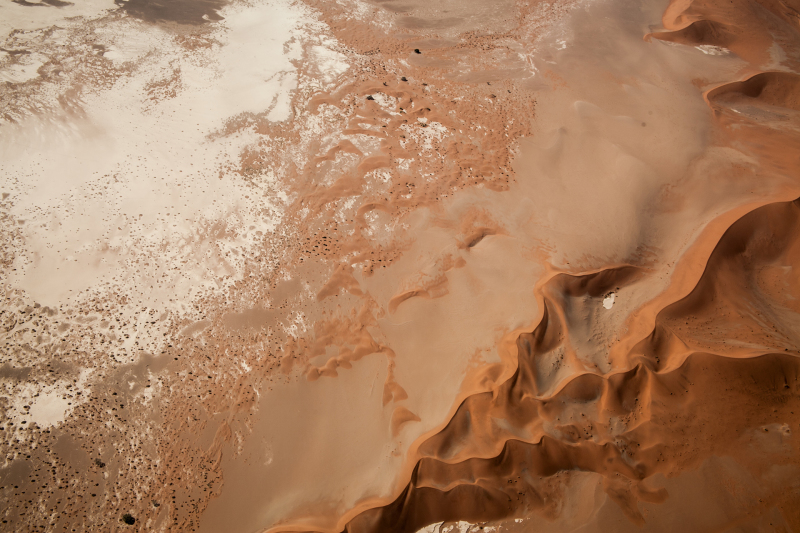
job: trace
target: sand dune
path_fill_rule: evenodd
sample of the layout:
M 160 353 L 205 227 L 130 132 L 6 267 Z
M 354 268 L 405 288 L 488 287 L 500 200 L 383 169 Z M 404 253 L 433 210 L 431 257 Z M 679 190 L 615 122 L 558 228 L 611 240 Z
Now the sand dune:
M 408 487 L 391 505 L 365 513 L 348 524 L 347 531 L 415 530 L 432 523 L 462 520 L 481 521 L 533 516 L 544 520 L 550 531 L 576 528 L 575 509 L 566 512 L 566 500 L 579 483 L 596 484 L 632 523 L 658 530 L 690 526 L 700 519 L 692 508 L 667 519 L 659 505 L 671 495 L 667 478 L 680 478 L 713 457 L 732 457 L 752 478 L 738 481 L 756 494 L 770 495 L 724 516 L 709 518 L 703 529 L 722 527 L 730 520 L 761 525 L 770 512 L 786 527 L 796 529 L 796 493 L 784 491 L 798 470 L 792 425 L 797 407 L 798 370 L 795 310 L 789 310 L 795 299 L 786 293 L 788 254 L 795 247 L 798 204 L 794 203 L 766 205 L 739 220 L 727 231 L 714 251 L 700 281 L 690 295 L 660 311 L 654 332 L 631 353 L 632 370 L 621 373 L 573 375 L 555 394 L 541 394 L 542 360 L 565 344 L 564 324 L 549 317 L 583 313 L 580 308 L 555 307 L 533 332 L 518 337 L 519 368 L 513 377 L 496 390 L 467 398 L 445 428 L 420 447 L 421 456 Z M 616 270 L 569 280 L 569 285 L 587 288 L 586 295 L 622 284 L 630 274 Z M 725 490 L 717 486 L 707 497 L 707 505 L 727 504 Z M 586 526 L 601 528 L 613 524 L 613 516 L 594 516 Z M 559 288 L 558 293 L 574 296 L 577 291 Z M 577 479 L 589 472 L 597 475 L 589 481 Z M 745 287 L 751 291 L 730 291 L 730 287 Z M 590 508 L 577 513 L 587 515 L 597 513 Z M 590 500 L 581 505 L 604 504 Z M 763 442 L 753 437 L 765 433 Z
M 800 259 L 800 37 L 796 2 L 747 0 L 474 1 L 155 1 L 81 6 L 25 2 L 2 7 L 0 121 L 2 307 L 0 520 L 9 531 L 395 532 L 506 531 L 800 531 L 800 337 L 800 285 L 794 267 Z

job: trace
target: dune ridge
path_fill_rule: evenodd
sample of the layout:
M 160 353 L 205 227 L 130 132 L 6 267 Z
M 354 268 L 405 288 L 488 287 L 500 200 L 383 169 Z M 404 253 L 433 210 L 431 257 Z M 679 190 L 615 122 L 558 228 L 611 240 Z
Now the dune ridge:
M 575 471 L 599 474 L 604 492 L 637 527 L 646 524 L 638 503 L 663 503 L 670 493 L 663 487 L 649 488 L 646 481 L 657 474 L 672 477 L 695 468 L 711 455 L 731 455 L 759 472 L 780 464 L 789 473 L 798 471 L 797 446 L 789 421 L 795 422 L 798 405 L 798 340 L 794 334 L 796 313 L 783 306 L 796 300 L 776 286 L 789 280 L 771 271 L 759 281 L 752 275 L 782 264 L 794 264 L 800 208 L 800 201 L 767 205 L 745 215 L 730 227 L 714 250 L 701 278 L 689 295 L 659 311 L 655 330 L 631 352 L 632 370 L 604 375 L 589 373 L 571 377 L 554 392 L 542 394 L 538 383 L 544 376 L 541 359 L 567 341 L 565 307 L 578 316 L 582 310 L 552 302 L 545 306 L 545 317 L 535 330 L 518 338 L 519 367 L 513 377 L 496 390 L 467 398 L 444 429 L 419 447 L 421 456 L 407 488 L 391 505 L 365 513 L 349 523 L 345 531 L 415 531 L 433 523 L 465 521 L 484 523 L 504 519 L 540 517 L 557 530 L 560 521 L 571 521 L 562 515 L 562 501 Z M 550 281 L 558 295 L 599 297 L 622 286 L 636 274 L 628 267 Z M 799 524 L 793 510 L 800 495 L 795 484 L 784 494 L 786 476 L 767 489 L 772 500 L 745 510 L 745 518 L 758 518 L 771 505 L 779 509 L 786 526 L 794 530 Z M 749 432 L 771 430 L 792 442 L 788 450 L 762 450 L 770 455 L 754 458 L 740 440 Z M 760 305 L 756 313 L 746 317 L 744 302 L 730 302 L 730 297 L 753 297 Z M 722 287 L 753 287 L 754 293 L 737 294 Z M 781 323 L 773 314 L 783 308 L 790 323 Z M 770 313 L 771 323 L 760 320 L 762 313 Z

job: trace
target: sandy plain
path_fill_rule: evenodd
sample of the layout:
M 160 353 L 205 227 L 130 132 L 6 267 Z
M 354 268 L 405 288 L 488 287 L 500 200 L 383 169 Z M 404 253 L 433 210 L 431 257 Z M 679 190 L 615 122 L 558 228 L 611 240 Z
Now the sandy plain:
M 0 5 L 0 124 L 2 308 L 0 518 L 7 531 L 397 532 L 538 531 L 800 531 L 800 432 L 798 233 L 800 221 L 800 3 L 746 0 L 420 1 L 319 0 L 20 2 Z

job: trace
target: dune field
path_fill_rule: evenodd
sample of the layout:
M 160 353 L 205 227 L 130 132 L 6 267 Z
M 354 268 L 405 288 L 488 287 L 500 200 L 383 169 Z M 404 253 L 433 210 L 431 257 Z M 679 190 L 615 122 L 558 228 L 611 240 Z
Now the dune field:
M 764 0 L 1 0 L 0 25 L 0 532 L 384 533 L 573 532 L 800 532 L 800 269 L 800 149 L 800 0 Z

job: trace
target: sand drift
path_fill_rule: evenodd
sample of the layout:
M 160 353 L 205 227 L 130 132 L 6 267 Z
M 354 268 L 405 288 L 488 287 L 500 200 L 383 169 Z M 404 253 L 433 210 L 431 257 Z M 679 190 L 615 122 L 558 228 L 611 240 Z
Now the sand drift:
M 15 1 L 0 5 L 0 275 L 3 297 L 0 313 L 0 531 L 53 531 L 409 533 L 575 531 L 800 531 L 800 278 L 793 268 L 800 265 L 800 2 L 771 0 L 402 1 L 398 0 L 141 0 Z

